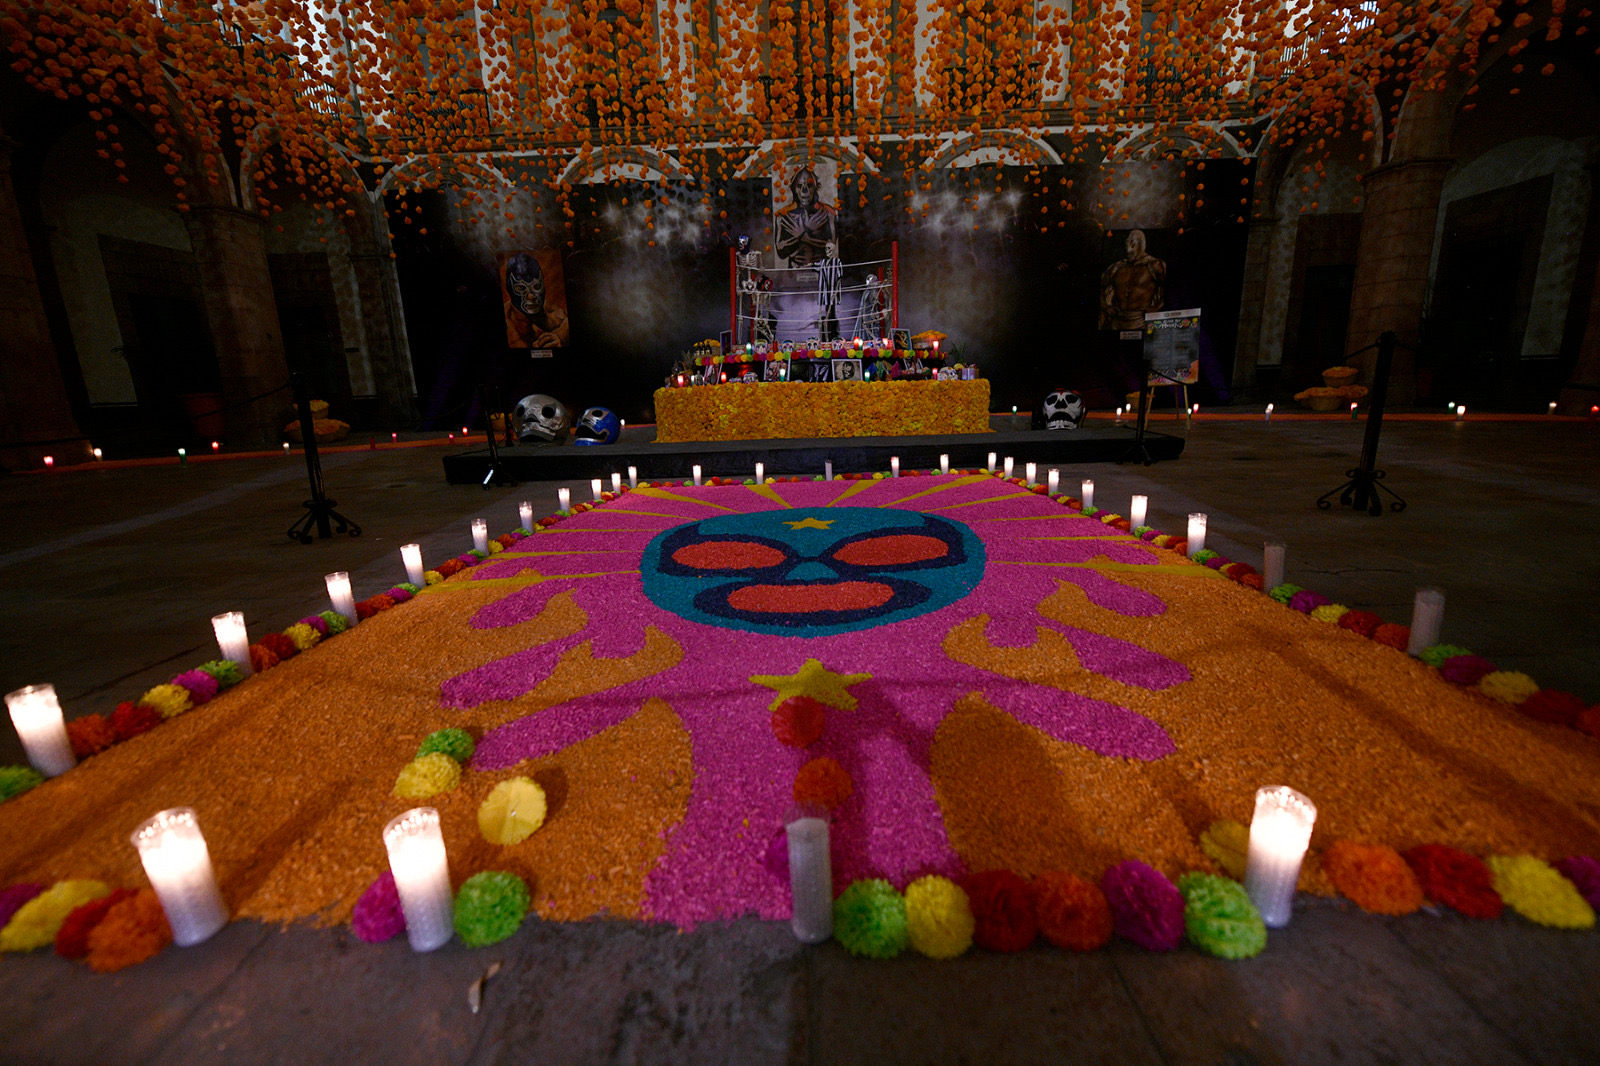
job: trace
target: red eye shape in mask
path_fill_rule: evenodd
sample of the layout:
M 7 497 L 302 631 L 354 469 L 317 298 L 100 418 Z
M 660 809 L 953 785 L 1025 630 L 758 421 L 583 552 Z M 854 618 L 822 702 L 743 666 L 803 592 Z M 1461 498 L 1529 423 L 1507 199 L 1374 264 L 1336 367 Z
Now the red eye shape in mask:
M 849 565 L 875 568 L 921 562 L 944 557 L 950 553 L 949 544 L 936 537 L 914 534 L 899 534 L 854 541 L 846 544 L 833 554 L 834 559 Z
M 744 541 L 723 540 L 719 541 L 707 541 L 686 545 L 673 553 L 672 560 L 683 566 L 706 571 L 756 569 L 775 566 L 785 562 L 788 557 L 784 552 L 769 545 Z

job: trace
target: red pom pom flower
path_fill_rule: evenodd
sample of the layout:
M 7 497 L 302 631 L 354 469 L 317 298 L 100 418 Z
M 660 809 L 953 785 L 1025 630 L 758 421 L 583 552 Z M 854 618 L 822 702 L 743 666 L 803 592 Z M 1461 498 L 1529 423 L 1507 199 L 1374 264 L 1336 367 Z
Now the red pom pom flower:
M 1503 909 L 1503 901 L 1494 888 L 1492 872 L 1480 858 L 1459 849 L 1439 844 L 1423 844 L 1403 852 L 1403 857 L 1414 873 L 1427 899 L 1450 907 L 1468 917 L 1484 919 L 1498 919 Z
M 1030 946 L 1039 932 L 1034 906 L 1034 891 L 1027 881 L 1010 870 L 989 870 L 970 875 L 962 885 L 968 896 L 975 923 L 973 941 L 985 949 L 998 952 L 1017 952 Z

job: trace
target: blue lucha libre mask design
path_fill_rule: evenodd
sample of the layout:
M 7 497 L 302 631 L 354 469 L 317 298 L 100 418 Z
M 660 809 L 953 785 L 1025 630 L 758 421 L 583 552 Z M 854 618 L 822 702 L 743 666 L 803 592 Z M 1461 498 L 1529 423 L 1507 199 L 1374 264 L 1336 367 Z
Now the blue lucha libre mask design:
M 655 537 L 644 551 L 640 565 L 645 595 L 660 608 L 694 622 L 768 634 L 822 636 L 867 629 L 933 612 L 965 597 L 978 585 L 984 573 L 985 553 L 980 539 L 962 523 L 922 513 L 878 508 L 831 507 L 786 509 L 718 517 L 675 527 Z

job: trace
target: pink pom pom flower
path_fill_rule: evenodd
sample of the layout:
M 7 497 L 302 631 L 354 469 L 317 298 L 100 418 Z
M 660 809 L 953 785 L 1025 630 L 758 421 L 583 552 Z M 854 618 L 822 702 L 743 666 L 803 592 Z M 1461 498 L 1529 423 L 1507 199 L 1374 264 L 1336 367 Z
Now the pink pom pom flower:
M 188 690 L 192 703 L 197 706 L 206 703 L 216 695 L 219 689 L 218 683 L 214 677 L 202 670 L 197 669 L 178 674 L 171 682 Z
M 363 893 L 355 905 L 351 920 L 352 932 L 363 941 L 371 944 L 386 941 L 406 930 L 406 923 L 392 872 L 385 870 Z
M 1184 934 L 1184 900 L 1177 887 L 1159 871 L 1139 861 L 1129 860 L 1108 869 L 1102 879 L 1102 887 L 1111 910 L 1117 934 L 1150 951 L 1172 951 L 1181 944 Z

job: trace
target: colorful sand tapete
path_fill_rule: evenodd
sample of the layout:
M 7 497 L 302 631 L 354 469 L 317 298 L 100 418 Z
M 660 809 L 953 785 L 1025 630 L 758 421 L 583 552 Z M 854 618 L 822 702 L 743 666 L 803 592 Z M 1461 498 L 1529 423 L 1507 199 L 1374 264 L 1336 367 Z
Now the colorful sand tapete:
M 404 585 L 358 604 L 363 624 L 304 659 L 287 660 L 343 629 L 324 613 L 261 640 L 251 658 L 264 675 L 241 686 L 214 664 L 182 675 L 75 738 L 120 740 L 141 707 L 162 727 L 139 743 L 181 745 L 196 703 L 278 737 L 316 687 L 324 741 L 350 744 L 352 756 L 299 772 L 317 816 L 263 862 L 259 844 L 283 824 L 235 801 L 231 821 L 205 814 L 238 916 L 354 918 L 358 937 L 377 940 L 402 931 L 377 834 L 386 819 L 420 801 L 440 808 L 456 885 L 478 875 L 458 904 L 458 930 L 475 945 L 511 935 L 516 911 L 569 920 L 603 912 L 679 924 L 790 913 L 784 812 L 798 800 L 830 806 L 840 941 L 864 955 L 1020 948 L 1035 938 L 1086 951 L 1116 933 L 1158 951 L 1188 942 L 1214 954 L 1242 958 L 1266 944 L 1259 916 L 1229 876 L 1240 877 L 1252 789 L 1284 780 L 1318 799 L 1324 813 L 1300 885 L 1387 914 L 1414 910 L 1425 900 L 1489 918 L 1504 904 L 1545 925 L 1591 927 L 1600 832 L 1583 808 L 1600 800 L 1600 743 L 1551 726 L 1594 726 L 1584 704 L 1441 646 L 1426 664 L 1403 655 L 1404 628 L 1287 585 L 1257 597 L 1254 569 L 1205 551 L 1184 559 L 1182 541 L 988 474 L 641 486 L 500 538 L 429 573 L 427 590 Z M 115 832 L 44 855 L 0 848 L 6 880 L 140 883 L 104 844 Z M 85 780 L 141 758 L 134 744 L 103 752 L 66 776 Z M 277 753 L 229 751 L 240 767 L 297 761 L 291 744 Z M 1429 802 L 1395 795 L 1393 780 L 1437 780 Z M 8 803 L 53 813 L 52 785 Z M 381 704 L 396 737 L 362 735 Z

